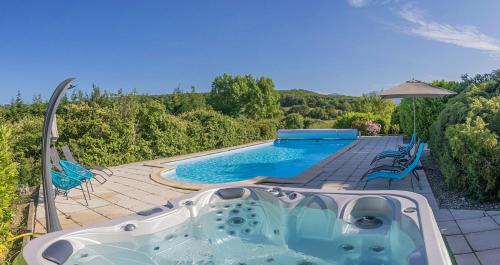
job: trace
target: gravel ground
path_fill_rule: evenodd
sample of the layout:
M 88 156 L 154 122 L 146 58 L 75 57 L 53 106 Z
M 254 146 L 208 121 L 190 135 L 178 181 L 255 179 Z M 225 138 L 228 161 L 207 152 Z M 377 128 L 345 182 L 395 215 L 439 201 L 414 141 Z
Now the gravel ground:
M 453 190 L 448 187 L 437 165 L 428 151 L 424 151 L 421 158 L 421 162 L 435 197 L 440 205 L 440 208 L 456 209 L 479 210 L 500 210 L 500 202 L 479 202 L 467 197 L 465 193 Z

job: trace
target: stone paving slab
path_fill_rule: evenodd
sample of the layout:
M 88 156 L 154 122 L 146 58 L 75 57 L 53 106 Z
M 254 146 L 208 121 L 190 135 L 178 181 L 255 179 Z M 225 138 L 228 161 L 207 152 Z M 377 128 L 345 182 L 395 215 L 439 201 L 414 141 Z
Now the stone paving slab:
M 499 226 L 500 224 L 500 215 L 494 215 L 490 217 L 493 219 Z
M 453 254 L 460 254 L 471 253 L 472 251 L 464 236 L 462 235 L 454 235 L 452 236 L 446 236 L 445 238 Z
M 461 235 L 462 233 L 462 232 L 459 227 L 455 220 L 450 220 L 448 221 L 444 221 L 438 222 L 438 226 L 440 229 L 442 235 Z
M 67 200 L 61 196 L 56 196 L 56 206 L 61 224 L 65 228 L 71 228 L 116 218 L 160 205 L 171 199 L 192 191 L 173 188 L 159 184 L 151 180 L 149 176 L 155 169 L 153 161 L 144 161 L 110 168 L 115 173 L 103 184 L 93 183 L 94 190 L 89 201 L 89 206 L 85 206 L 82 192 L 77 190 L 70 191 Z M 500 265 L 500 211 L 480 211 L 445 209 L 441 210 L 423 170 L 419 170 L 420 178 L 420 188 L 415 178 L 408 177 L 402 180 L 392 181 L 390 189 L 405 190 L 419 193 L 426 197 L 433 210 L 441 232 L 455 257 L 457 265 Z M 309 182 L 298 184 L 291 183 L 275 185 L 285 187 L 299 187 L 314 188 L 324 190 L 389 189 L 389 181 L 382 179 L 372 181 L 360 180 L 363 175 L 370 167 L 370 162 L 376 154 L 384 150 L 396 149 L 397 145 L 402 144 L 402 136 L 385 136 L 381 137 L 361 137 L 355 146 L 335 158 L 327 161 Z M 45 223 L 43 207 L 43 199 L 41 196 L 36 211 L 36 219 L 35 232 L 40 233 L 45 231 Z M 375 164 L 391 164 L 391 160 L 386 159 Z M 166 160 L 176 160 L 188 156 L 180 156 Z
M 467 239 L 473 250 L 478 251 L 488 250 L 493 249 L 499 249 L 500 247 L 500 229 L 495 230 L 487 231 L 486 231 L 467 234 L 465 235 Z
M 475 254 L 471 253 L 466 253 L 468 254 L 463 254 L 455 255 L 455 258 L 457 265 L 481 265 L 478 260 Z M 492 264 L 494 264 L 493 262 Z
M 488 216 L 484 216 L 484 217 L 475 218 L 473 219 L 469 219 L 457 220 L 457 223 L 463 233 L 469 233 L 485 231 L 491 230 L 500 229 L 500 226 L 497 224 L 495 222 L 492 218 Z
M 500 249 L 494 249 L 490 250 L 477 252 L 477 255 L 482 265 L 483 264 L 500 264 Z
M 457 220 L 466 219 L 471 219 L 478 218 L 486 216 L 486 212 L 485 211 L 475 210 L 461 210 L 451 209 L 450 211 L 455 219 Z

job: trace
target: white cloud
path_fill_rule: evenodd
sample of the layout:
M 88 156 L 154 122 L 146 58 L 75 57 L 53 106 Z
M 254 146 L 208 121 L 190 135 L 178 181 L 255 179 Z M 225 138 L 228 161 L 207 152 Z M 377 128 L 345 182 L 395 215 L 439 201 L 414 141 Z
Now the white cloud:
M 500 41 L 481 32 L 474 26 L 467 25 L 463 26 L 455 26 L 440 23 L 427 19 L 422 11 L 412 5 L 406 5 L 399 11 L 399 15 L 405 20 L 415 25 L 409 29 L 409 33 L 432 40 L 448 43 L 467 48 L 475 49 L 487 52 L 500 53 Z
M 347 0 L 348 3 L 353 7 L 359 8 L 362 7 L 366 6 L 369 2 L 369 0 Z
M 352 7 L 359 8 L 367 6 L 368 4 L 375 5 L 384 5 L 397 12 L 401 18 L 413 24 L 406 32 L 418 36 L 433 40 L 482 51 L 498 55 L 500 54 L 500 40 L 482 33 L 477 27 L 471 25 L 455 26 L 437 22 L 427 18 L 422 10 L 416 7 L 412 4 L 403 5 L 399 0 L 347 0 Z

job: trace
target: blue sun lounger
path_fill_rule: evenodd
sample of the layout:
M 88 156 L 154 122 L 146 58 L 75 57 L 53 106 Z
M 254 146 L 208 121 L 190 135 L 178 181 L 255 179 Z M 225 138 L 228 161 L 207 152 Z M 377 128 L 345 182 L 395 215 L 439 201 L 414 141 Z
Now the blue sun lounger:
M 412 150 L 416 143 L 416 135 L 414 134 L 413 133 L 412 137 L 407 145 L 401 146 L 398 147 L 398 150 L 387 150 L 377 154 L 373 159 L 371 163 L 369 164 L 372 164 L 379 160 L 386 158 L 402 158 L 408 156 L 409 156 L 411 150 Z
M 416 170 L 422 154 L 424 149 L 425 143 L 419 143 L 416 153 L 409 162 L 407 166 L 383 166 L 369 170 L 360 180 L 361 181 L 366 177 L 368 181 L 380 178 L 384 178 L 389 179 L 389 187 L 390 187 L 392 180 L 399 180 L 404 178 L 411 173 L 417 180 L 420 189 L 421 189 L 420 178 Z

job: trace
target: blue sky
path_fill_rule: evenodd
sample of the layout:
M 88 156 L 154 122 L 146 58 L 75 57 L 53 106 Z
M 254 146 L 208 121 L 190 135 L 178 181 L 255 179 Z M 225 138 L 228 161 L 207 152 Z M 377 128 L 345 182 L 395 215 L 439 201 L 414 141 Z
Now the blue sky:
M 58 83 L 67 77 L 77 77 L 76 87 L 88 91 L 93 82 L 105 89 L 115 91 L 121 88 L 128 92 L 135 88 L 137 92 L 153 94 L 169 92 L 179 85 L 186 90 L 193 84 L 200 91 L 208 91 L 214 77 L 225 72 L 270 76 L 274 81 L 278 89 L 304 88 L 316 91 L 354 95 L 390 87 L 413 77 L 422 80 L 445 79 L 458 79 L 462 73 L 484 73 L 500 67 L 500 19 L 498 15 L 500 0 L 466 1 L 345 0 L 301 1 L 282 0 L 264 1 L 223 0 L 213 1 L 65 1 L 4 1 L 0 5 L 0 103 L 8 103 L 19 90 L 26 101 L 39 93 L 46 99 Z

